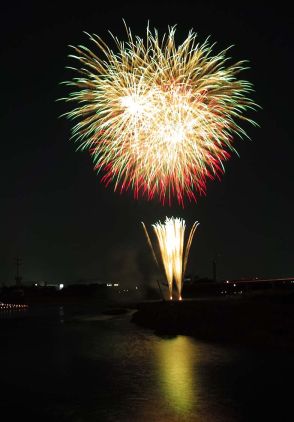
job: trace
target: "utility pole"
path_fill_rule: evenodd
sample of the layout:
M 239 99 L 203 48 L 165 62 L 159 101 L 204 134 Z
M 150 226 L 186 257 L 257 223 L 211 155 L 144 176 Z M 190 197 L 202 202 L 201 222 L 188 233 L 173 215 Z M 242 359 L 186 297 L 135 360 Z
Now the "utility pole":
M 22 283 L 21 284 L 22 280 L 22 277 L 20 275 L 20 269 L 19 271 L 21 264 L 22 266 L 22 261 L 19 256 L 17 256 L 16 261 L 16 274 L 15 278 L 16 286 L 20 287 Z

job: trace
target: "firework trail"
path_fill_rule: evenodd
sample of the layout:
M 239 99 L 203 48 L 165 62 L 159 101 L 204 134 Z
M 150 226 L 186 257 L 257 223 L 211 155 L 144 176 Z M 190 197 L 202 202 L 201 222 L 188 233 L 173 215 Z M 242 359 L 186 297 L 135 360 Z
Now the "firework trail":
M 65 115 L 76 122 L 72 131 L 73 138 L 79 145 L 80 150 L 90 150 L 96 170 L 102 173 L 102 181 L 107 185 L 112 183 L 115 190 L 132 190 L 135 198 L 145 196 L 151 199 L 158 195 L 163 205 L 175 199 L 183 206 L 185 197 L 194 201 L 198 195 L 205 194 L 207 180 L 219 177 L 224 171 L 223 164 L 234 150 L 233 141 L 234 136 L 248 136 L 239 124 L 240 120 L 256 124 L 244 114 L 257 106 L 249 96 L 252 90 L 251 83 L 238 78 L 239 72 L 246 68 L 246 62 L 242 61 L 229 65 L 226 50 L 213 54 L 214 44 L 210 45 L 208 40 L 200 44 L 195 33 L 190 31 L 186 39 L 178 46 L 175 39 L 176 27 L 169 27 L 167 34 L 160 37 L 157 30 L 151 31 L 147 26 L 146 39 L 133 36 L 130 29 L 126 27 L 128 40 L 124 42 L 112 36 L 116 46 L 115 52 L 97 35 L 88 35 L 97 52 L 83 46 L 73 47 L 75 53 L 70 56 L 79 62 L 79 68 L 72 68 L 80 75 L 65 83 L 72 91 L 64 100 L 76 105 Z
M 150 248 L 154 259 L 158 267 L 159 267 L 159 264 L 157 259 L 156 256 L 151 240 L 145 225 L 143 221 L 142 223 L 143 227 L 147 240 L 148 244 Z
M 184 248 L 184 238 L 186 225 L 184 220 L 179 218 L 170 218 L 166 217 L 165 223 L 158 222 L 152 225 L 158 241 L 161 257 L 161 262 L 162 262 L 169 289 L 169 296 L 172 300 L 173 290 L 173 283 L 174 281 L 178 292 L 179 300 L 182 300 L 183 276 L 184 276 L 191 244 L 197 227 L 199 223 L 195 222 L 192 227 L 187 242 L 186 248 Z M 142 223 L 147 239 L 149 245 L 152 251 L 153 256 L 158 266 L 159 266 L 159 262 L 154 251 L 151 240 L 144 223 Z

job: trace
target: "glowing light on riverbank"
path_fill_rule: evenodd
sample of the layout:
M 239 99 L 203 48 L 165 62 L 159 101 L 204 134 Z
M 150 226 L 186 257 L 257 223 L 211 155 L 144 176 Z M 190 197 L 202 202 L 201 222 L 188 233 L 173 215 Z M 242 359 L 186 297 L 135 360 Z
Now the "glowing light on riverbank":
M 27 309 L 28 307 L 28 305 L 24 304 L 20 304 L 4 303 L 0 302 L 0 310 L 16 310 Z
M 165 223 L 158 222 L 152 225 L 157 238 L 160 251 L 161 261 L 156 257 L 155 250 L 145 225 L 146 224 L 142 223 L 147 239 L 149 245 L 152 251 L 153 256 L 158 266 L 160 261 L 162 264 L 168 285 L 170 301 L 173 297 L 173 283 L 175 283 L 178 295 L 178 299 L 182 300 L 183 279 L 187 264 L 189 252 L 196 229 L 199 224 L 198 221 L 194 223 L 190 231 L 185 248 L 185 228 L 186 230 L 185 220 L 178 218 L 171 217 L 171 218 L 166 217 Z

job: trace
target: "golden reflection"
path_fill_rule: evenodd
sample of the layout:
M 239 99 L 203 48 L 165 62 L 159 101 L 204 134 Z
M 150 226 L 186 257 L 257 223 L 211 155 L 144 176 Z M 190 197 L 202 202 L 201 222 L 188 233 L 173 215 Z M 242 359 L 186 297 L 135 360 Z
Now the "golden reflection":
M 195 353 L 195 345 L 192 344 L 192 340 L 184 336 L 177 336 L 176 338 L 166 339 L 159 343 L 157 353 L 159 369 L 159 381 L 163 396 L 171 407 L 178 413 L 182 415 L 189 413 L 195 405 L 196 398 L 196 389 L 193 366 L 193 349 Z

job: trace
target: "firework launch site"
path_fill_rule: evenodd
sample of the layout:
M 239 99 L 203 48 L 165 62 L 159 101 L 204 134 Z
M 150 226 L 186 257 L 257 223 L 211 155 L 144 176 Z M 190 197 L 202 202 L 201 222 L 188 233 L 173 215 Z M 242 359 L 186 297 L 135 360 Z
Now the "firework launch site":
M 60 286 L 18 286 L 2 287 L 0 294 L 0 302 L 8 306 L 0 308 L 2 312 L 16 312 L 7 305 L 16 303 L 20 306 L 35 308 L 50 306 L 81 306 L 84 310 L 90 307 L 94 313 L 103 310 L 103 314 L 116 315 L 127 313 L 132 310 L 131 321 L 140 327 L 150 329 L 157 335 L 166 336 L 189 335 L 201 341 L 212 342 L 218 344 L 229 344 L 251 348 L 293 349 L 294 345 L 294 278 L 235 280 L 214 281 L 210 279 L 195 279 L 185 278 L 183 293 L 183 300 L 178 300 L 176 291 L 174 291 L 173 300 L 169 300 L 169 289 L 167 283 L 158 282 L 148 288 L 139 284 L 133 288 L 125 288 L 119 283 L 105 283 L 73 284 L 60 288 Z
M 253 289 L 241 294 L 233 289 L 230 293 L 217 296 L 204 296 L 197 299 L 188 299 L 181 301 L 168 301 L 144 302 L 139 304 L 138 310 L 133 316 L 133 321 L 139 325 L 153 330 L 156 334 L 166 336 L 189 335 L 199 340 L 222 344 L 228 344 L 248 348 L 293 350 L 294 344 L 294 288 L 290 285 L 281 287 L 276 287 L 265 290 Z

